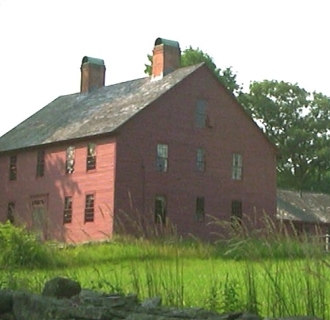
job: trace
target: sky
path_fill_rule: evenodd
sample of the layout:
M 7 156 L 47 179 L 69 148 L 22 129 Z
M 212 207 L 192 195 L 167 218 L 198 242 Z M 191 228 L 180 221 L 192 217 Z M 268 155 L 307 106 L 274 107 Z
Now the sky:
M 0 111 L 0 136 L 4 134 L 61 95 L 74 93 L 80 91 L 80 72 L 81 60 L 85 55 L 105 60 L 106 69 L 106 85 L 144 77 L 144 65 L 147 61 L 147 57 L 152 51 L 156 38 L 160 37 L 178 41 L 182 51 L 188 47 L 199 48 L 211 56 L 218 67 L 222 69 L 230 66 L 237 75 L 237 81 L 247 89 L 251 81 L 274 80 L 296 83 L 310 92 L 317 91 L 330 97 L 330 50 L 329 39 L 330 21 L 329 17 L 330 1 L 323 0 L 156 0 L 0 0 Z

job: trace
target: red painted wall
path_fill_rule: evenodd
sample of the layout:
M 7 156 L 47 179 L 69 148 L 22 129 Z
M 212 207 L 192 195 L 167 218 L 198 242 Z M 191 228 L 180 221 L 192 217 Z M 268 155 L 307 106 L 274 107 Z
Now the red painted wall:
M 15 224 L 23 223 L 31 227 L 32 223 L 30 200 L 32 196 L 43 196 L 47 198 L 47 206 L 48 216 L 45 226 L 46 238 L 70 242 L 81 242 L 93 239 L 97 240 L 106 238 L 112 235 L 112 220 L 113 216 L 116 143 L 113 138 L 102 138 L 104 139 L 89 140 L 85 142 L 67 143 L 56 146 L 45 147 L 45 173 L 43 177 L 36 177 L 36 168 L 37 150 L 26 151 L 17 153 L 17 181 L 9 181 L 9 155 L 0 155 L 0 175 L 1 179 L 0 190 L 0 219 L 3 223 L 6 219 L 8 202 L 15 201 Z M 93 192 L 95 196 L 95 209 L 94 222 L 84 222 L 85 195 Z M 86 172 L 87 142 L 96 142 L 96 169 Z M 71 145 L 75 146 L 75 169 L 73 174 L 65 174 L 66 148 Z M 73 210 L 71 223 L 63 224 L 64 196 L 73 196 Z
M 119 221 L 124 222 L 125 228 L 129 228 L 124 216 L 129 216 L 134 220 L 146 220 L 150 223 L 149 227 L 154 230 L 154 203 L 156 194 L 167 195 L 167 216 L 177 229 L 178 234 L 185 236 L 190 234 L 205 239 L 212 239 L 211 232 L 219 232 L 216 238 L 226 233 L 225 229 L 207 223 L 216 219 L 221 222 L 230 220 L 232 199 L 242 201 L 244 214 L 255 222 L 266 213 L 271 216 L 275 216 L 276 206 L 276 160 L 275 151 L 263 134 L 226 90 L 213 76 L 206 67 L 202 67 L 126 123 L 123 127 L 117 141 L 117 159 L 115 214 Z M 169 144 L 169 172 L 156 172 L 156 147 L 157 143 Z M 211 128 L 197 128 L 195 124 L 195 111 L 197 99 L 207 100 L 207 113 L 209 117 Z M 232 154 L 237 152 L 243 155 L 243 181 L 231 180 Z M 208 217 L 203 221 L 196 221 L 195 216 L 196 197 L 205 197 L 205 213 L 215 218 Z M 198 172 L 196 168 L 196 152 L 199 147 L 206 149 L 206 172 Z M 116 229 L 120 227 L 117 220 Z

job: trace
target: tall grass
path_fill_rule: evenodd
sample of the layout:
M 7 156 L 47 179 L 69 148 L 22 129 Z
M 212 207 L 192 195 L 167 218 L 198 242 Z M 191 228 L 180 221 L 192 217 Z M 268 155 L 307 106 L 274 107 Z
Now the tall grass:
M 245 229 L 238 232 L 228 240 L 223 240 L 211 245 L 197 240 L 180 241 L 172 237 L 158 241 L 149 240 L 143 237 L 133 238 L 117 238 L 105 243 L 68 246 L 61 249 L 54 247 L 50 250 L 48 245 L 43 245 L 35 239 L 25 242 L 31 235 L 7 225 L 0 226 L 0 236 L 6 243 L 0 253 L 0 260 L 8 267 L 0 269 L 0 287 L 20 288 L 24 286 L 33 291 L 40 292 L 45 281 L 52 277 L 60 275 L 70 277 L 80 282 L 84 287 L 107 292 L 136 293 L 140 299 L 156 296 L 160 296 L 164 305 L 183 307 L 200 307 L 221 312 L 240 311 L 250 311 L 262 316 L 279 317 L 294 315 L 313 315 L 326 319 L 330 319 L 330 308 L 327 302 L 330 292 L 329 278 L 330 264 L 328 257 L 317 239 L 313 239 L 305 235 L 279 233 L 271 229 L 262 235 L 248 233 Z M 21 257 L 22 249 L 12 250 L 19 256 L 10 258 L 11 263 L 16 265 L 15 269 L 9 267 L 3 252 L 9 253 L 10 247 L 15 248 L 19 245 L 33 244 L 31 258 Z M 31 277 L 30 267 L 35 268 Z

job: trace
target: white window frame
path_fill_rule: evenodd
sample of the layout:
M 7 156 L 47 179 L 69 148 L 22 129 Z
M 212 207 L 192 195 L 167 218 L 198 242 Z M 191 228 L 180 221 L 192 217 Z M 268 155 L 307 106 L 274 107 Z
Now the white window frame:
M 157 152 L 156 167 L 157 171 L 162 172 L 167 172 L 168 170 L 168 151 L 169 149 L 167 144 L 157 144 Z
M 232 160 L 232 179 L 235 180 L 242 180 L 243 176 L 243 161 L 242 154 L 238 153 L 233 153 Z

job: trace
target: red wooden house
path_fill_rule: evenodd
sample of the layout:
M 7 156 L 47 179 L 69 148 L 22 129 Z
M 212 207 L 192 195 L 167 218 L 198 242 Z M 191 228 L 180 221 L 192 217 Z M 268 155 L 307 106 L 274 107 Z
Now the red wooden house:
M 9 219 L 17 223 L 23 223 L 39 233 L 43 238 L 71 242 L 106 239 L 117 232 L 121 221 L 125 225 L 128 220 L 143 220 L 150 228 L 172 224 L 180 236 L 191 235 L 209 240 L 213 227 L 208 224 L 212 216 L 221 221 L 229 221 L 234 216 L 249 216 L 257 221 L 264 212 L 274 217 L 276 212 L 276 151 L 265 136 L 232 95 L 216 78 L 204 63 L 180 69 L 180 50 L 178 42 L 157 38 L 153 52 L 153 72 L 152 76 L 113 85 L 105 86 L 105 68 L 103 60 L 83 57 L 81 69 L 81 92 L 59 97 L 0 138 L 0 221 Z

